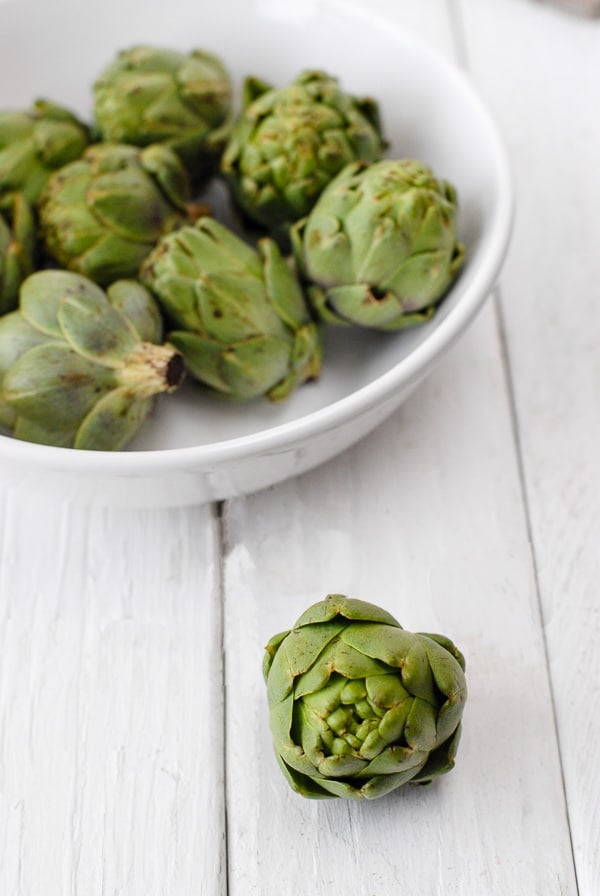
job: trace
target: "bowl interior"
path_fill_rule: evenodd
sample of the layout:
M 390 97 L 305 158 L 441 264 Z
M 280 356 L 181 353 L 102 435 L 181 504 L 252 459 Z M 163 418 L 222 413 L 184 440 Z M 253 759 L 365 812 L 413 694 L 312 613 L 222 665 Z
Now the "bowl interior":
M 422 43 L 351 5 L 333 0 L 303 4 L 263 0 L 253 3 L 225 0 L 205 12 L 202 4 L 173 0 L 167 6 L 156 0 L 104 0 L 103 4 L 66 0 L 59 4 L 41 4 L 36 0 L 0 0 L 0 32 L 3 36 L 3 53 L 0 62 L 0 108 L 26 107 L 38 96 L 48 97 L 75 110 L 88 120 L 91 115 L 91 84 L 117 50 L 140 42 L 186 49 L 201 47 L 217 53 L 228 66 L 239 94 L 243 76 L 252 73 L 281 86 L 305 68 L 320 68 L 339 77 L 344 88 L 357 95 L 370 95 L 379 100 L 391 158 L 415 157 L 429 164 L 437 174 L 456 185 L 460 202 L 459 233 L 467 248 L 467 262 L 460 277 L 428 324 L 397 334 L 360 333 L 329 328 L 322 379 L 303 386 L 280 406 L 261 400 L 242 405 L 222 401 L 189 381 L 175 396 L 163 397 L 131 447 L 142 451 L 208 445 L 262 432 L 318 413 L 396 370 L 402 371 L 407 360 L 433 339 L 440 351 L 452 332 L 451 320 L 466 300 L 476 309 L 481 297 L 475 297 L 482 260 L 488 261 L 486 292 L 490 286 L 492 245 L 499 246 L 498 220 L 506 186 L 499 174 L 499 152 L 493 127 L 461 76 Z M 215 182 L 208 192 L 218 216 L 227 222 L 232 218 L 223 186 Z

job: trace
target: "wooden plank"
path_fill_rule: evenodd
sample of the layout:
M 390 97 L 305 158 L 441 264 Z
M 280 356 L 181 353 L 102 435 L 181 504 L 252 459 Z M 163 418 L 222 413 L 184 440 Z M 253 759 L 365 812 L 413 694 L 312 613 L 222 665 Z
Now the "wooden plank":
M 17 896 L 87 894 L 162 896 L 166 893 L 220 894 L 225 892 L 221 651 L 219 582 L 215 567 L 215 532 L 210 509 L 155 511 L 86 509 L 64 504 L 46 505 L 15 492 L 3 492 L 0 513 L 0 892 Z
M 542 633 L 496 319 L 489 306 L 461 344 L 395 416 L 356 448 L 326 466 L 295 481 L 227 507 L 226 615 L 228 695 L 228 766 L 229 876 L 232 896 L 326 895 L 334 889 L 370 896 L 375 893 L 514 896 L 576 894 L 576 890 Z M 456 771 L 427 789 L 406 788 L 372 805 L 306 801 L 289 791 L 271 754 L 265 695 L 259 671 L 261 649 L 270 635 L 289 626 L 305 607 L 329 591 L 342 591 L 386 606 L 407 628 L 442 631 L 455 638 L 467 655 L 470 696 Z M 431 28 L 442 21 L 442 6 L 423 5 L 418 23 L 414 4 L 411 23 L 448 52 L 450 39 Z
M 574 19 L 537 5 L 507 0 L 503 14 L 478 0 L 462 0 L 467 51 L 474 78 L 497 115 L 511 150 L 519 200 L 515 235 L 503 276 L 502 297 L 529 507 L 579 886 L 582 896 L 596 896 L 600 879 L 600 769 L 596 745 L 600 739 L 600 624 L 598 585 L 600 578 L 600 468 L 597 461 L 600 442 L 600 406 L 597 393 L 600 380 L 600 255 L 598 251 L 600 192 L 600 120 L 592 111 L 600 106 L 600 24 Z
M 576 893 L 536 594 L 492 307 L 488 308 L 461 344 L 397 415 L 351 452 L 313 473 L 249 499 L 227 506 L 228 558 L 226 568 L 227 681 L 228 699 L 228 810 L 231 894 L 320 896 L 346 890 L 363 895 L 398 892 L 411 896 L 485 893 L 490 896 L 554 896 Z M 371 805 L 307 801 L 289 791 L 272 755 L 260 665 L 263 646 L 271 635 L 290 626 L 305 607 L 330 591 L 339 591 L 384 605 L 410 630 L 441 631 L 454 638 L 467 655 L 470 696 L 457 766 L 450 776 L 426 789 L 408 787 Z

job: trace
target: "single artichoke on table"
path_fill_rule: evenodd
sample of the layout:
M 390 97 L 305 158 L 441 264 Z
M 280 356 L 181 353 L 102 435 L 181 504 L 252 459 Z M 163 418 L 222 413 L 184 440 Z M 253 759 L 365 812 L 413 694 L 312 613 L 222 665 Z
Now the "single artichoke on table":
M 431 317 L 438 302 L 456 277 L 464 261 L 465 247 L 458 241 L 456 229 L 457 199 L 455 190 L 449 183 L 435 178 L 430 168 L 415 160 L 384 161 L 350 164 L 328 186 L 309 215 L 292 228 L 292 243 L 300 271 L 311 284 L 308 294 L 320 317 L 327 322 L 386 330 L 396 330 L 421 323 Z
M 162 337 L 162 320 L 154 299 L 144 287 L 135 281 L 117 281 L 105 292 L 90 280 L 74 273 L 48 270 L 32 274 L 21 286 L 20 309 L 0 318 L 0 425 L 21 439 L 49 445 L 97 450 L 120 450 L 133 437 L 151 409 L 155 395 L 176 389 L 183 377 L 183 360 L 172 346 L 159 344 Z
M 69 111 L 46 100 L 37 100 L 30 111 L 0 111 L 0 195 L 8 193 L 20 193 L 31 205 L 36 202 L 52 172 L 79 158 L 89 142 L 89 129 Z
M 256 251 L 214 219 L 202 217 L 192 226 L 186 226 L 164 237 L 142 266 L 140 278 L 155 294 L 175 328 L 169 335 L 170 340 L 183 354 L 190 373 L 205 385 L 230 398 L 245 400 L 264 395 L 273 400 L 284 399 L 300 382 L 318 377 L 321 363 L 321 339 L 319 327 L 313 322 L 294 270 L 282 256 L 276 244 L 268 238 L 261 239 Z
M 289 225 L 308 213 L 325 187 L 345 165 L 357 159 L 374 160 L 382 156 L 384 146 L 377 104 L 372 99 L 357 99 L 344 92 L 336 79 L 320 71 L 305 71 L 289 86 L 277 89 L 253 79 L 246 81 L 245 107 L 234 127 L 221 162 L 221 170 L 237 202 L 247 217 L 275 233 L 284 233 Z
M 12 310 L 17 306 L 20 284 L 34 271 L 36 248 L 36 223 L 33 211 L 21 194 L 10 194 L 0 199 L 0 316 Z
M 263 670 L 267 686 L 271 728 L 278 761 L 291 787 L 302 795 L 315 798 L 338 797 L 369 800 L 384 795 L 406 783 L 426 783 L 453 768 L 461 730 L 461 718 L 466 697 L 463 656 L 448 638 L 435 634 L 409 633 L 389 613 L 371 604 L 337 595 L 331 595 L 306 610 L 292 629 L 273 637 L 267 646 Z
M 52 175 L 39 201 L 40 228 L 46 250 L 62 267 L 81 273 L 104 287 L 121 278 L 136 277 L 141 263 L 162 235 L 188 220 L 189 181 L 186 172 L 175 153 L 166 146 L 154 145 L 143 149 L 123 144 L 96 144 L 88 148 L 80 159 L 64 167 Z
M 193 180 L 197 182 L 213 170 L 226 142 L 231 112 L 232 89 L 229 77 L 222 63 L 216 56 L 201 50 L 185 53 L 154 47 L 136 46 L 119 52 L 113 62 L 103 71 L 94 85 L 94 110 L 97 126 L 104 141 L 145 146 L 155 143 L 166 143 L 178 154 Z

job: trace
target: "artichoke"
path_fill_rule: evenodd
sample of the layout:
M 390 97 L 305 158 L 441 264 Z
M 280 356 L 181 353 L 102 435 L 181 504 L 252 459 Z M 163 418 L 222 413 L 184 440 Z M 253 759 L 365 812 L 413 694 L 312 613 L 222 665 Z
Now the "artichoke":
M 163 141 L 177 152 L 194 180 L 200 179 L 213 168 L 225 144 L 231 107 L 232 90 L 228 74 L 218 58 L 199 49 L 186 54 L 171 50 L 142 46 L 137 46 L 120 52 L 115 59 L 102 73 L 94 85 L 95 117 L 99 131 L 105 141 L 145 146 Z
M 234 127 L 222 160 L 221 170 L 243 212 L 252 220 L 272 231 L 285 232 L 286 226 L 307 214 L 324 188 L 345 165 L 357 159 L 372 160 L 380 158 L 384 148 L 377 104 L 371 99 L 356 99 L 343 92 L 336 79 L 320 71 L 305 71 L 288 87 L 276 89 L 252 79 L 247 80 L 245 90 L 245 109 Z
M 183 353 L 189 372 L 207 386 L 232 398 L 245 400 L 264 394 L 271 400 L 283 399 L 302 381 L 319 376 L 321 359 L 320 329 L 312 320 L 295 273 L 272 240 L 264 238 L 254 250 L 214 219 L 203 217 L 195 223 L 166 236 L 142 265 L 140 277 L 152 290 L 176 328 L 168 338 Z
M 463 656 L 448 638 L 435 634 L 409 633 L 389 613 L 371 604 L 337 595 L 330 595 L 304 612 L 293 628 L 272 638 L 267 646 L 263 670 L 267 686 L 271 727 L 277 759 L 291 787 L 302 795 L 315 798 L 339 797 L 369 800 L 384 795 L 406 783 L 428 783 L 454 766 L 466 693 Z
M 21 283 L 34 269 L 36 242 L 36 229 L 35 218 L 32 210 L 21 194 L 8 195 L 0 201 L 0 315 L 14 309 L 18 302 L 18 292 Z
M 132 438 L 151 409 L 153 397 L 158 393 L 173 391 L 183 379 L 183 360 L 172 346 L 157 344 L 162 336 L 162 321 L 155 300 L 140 283 L 124 280 L 113 283 L 106 293 L 90 280 L 72 272 L 49 270 L 32 274 L 21 286 L 20 309 L 0 319 L 0 424 L 20 439 L 58 446 L 100 450 L 119 450 Z
M 29 203 L 34 204 L 37 200 L 52 172 L 70 162 L 80 157 L 89 141 L 89 130 L 71 112 L 46 100 L 37 100 L 30 112 L 16 111 L 0 111 L 0 195 L 16 192 L 22 194 Z
M 118 279 L 137 276 L 140 264 L 162 235 L 186 221 L 189 184 L 186 172 L 175 153 L 166 146 L 155 145 L 142 149 L 122 144 L 96 144 L 88 148 L 80 159 L 64 167 L 52 175 L 40 199 L 39 206 L 41 231 L 46 250 L 61 266 L 80 273 L 105 286 Z
M 346 167 L 325 190 L 309 215 L 293 227 L 291 237 L 299 268 L 310 284 L 309 296 L 321 318 L 328 322 L 387 330 L 395 330 L 424 322 L 434 313 L 435 305 L 447 290 L 463 264 L 465 249 L 456 236 L 457 197 L 454 188 L 447 182 L 436 179 L 429 168 L 415 160 L 385 161 L 371 163 L 355 163 Z

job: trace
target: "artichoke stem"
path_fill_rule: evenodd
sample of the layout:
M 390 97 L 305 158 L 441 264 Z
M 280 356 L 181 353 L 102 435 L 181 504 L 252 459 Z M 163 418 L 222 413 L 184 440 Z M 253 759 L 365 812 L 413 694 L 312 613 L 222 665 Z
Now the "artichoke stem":
M 129 389 L 137 398 L 144 399 L 162 392 L 174 392 L 183 381 L 185 374 L 185 368 L 182 355 L 170 344 L 160 345 L 149 343 L 142 343 L 139 349 L 127 358 L 118 372 L 118 379 L 121 385 Z

